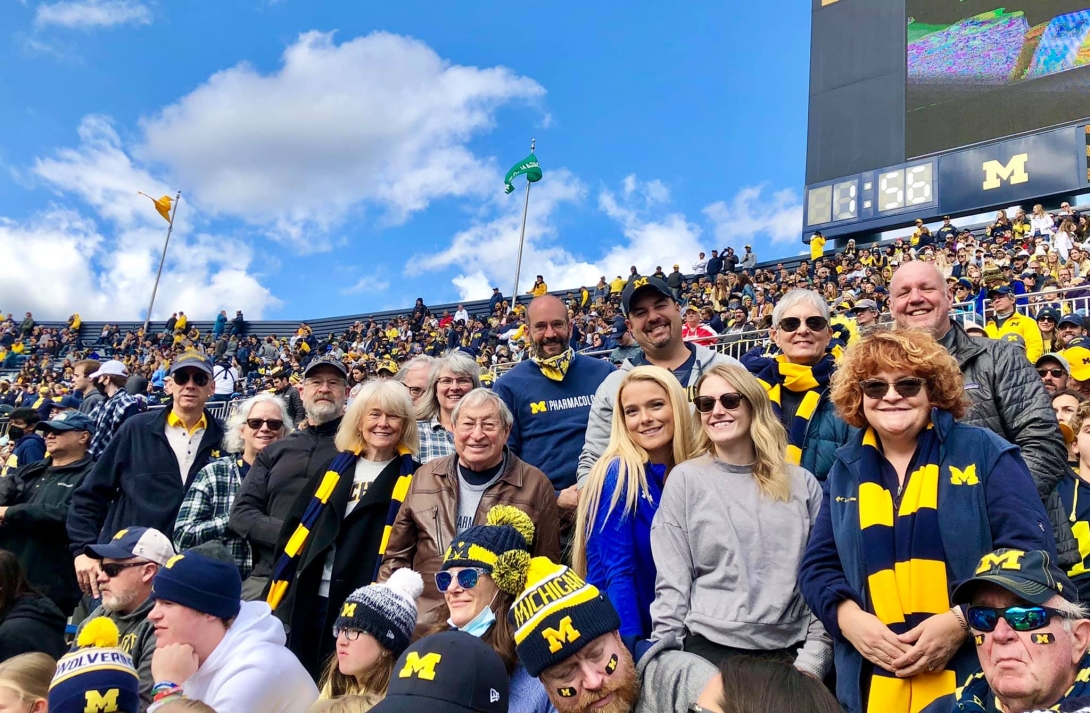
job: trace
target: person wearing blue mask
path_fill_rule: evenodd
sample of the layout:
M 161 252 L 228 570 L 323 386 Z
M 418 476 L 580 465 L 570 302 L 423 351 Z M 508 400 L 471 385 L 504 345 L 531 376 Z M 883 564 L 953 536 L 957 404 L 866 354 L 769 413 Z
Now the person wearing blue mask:
M 445 625 L 438 627 L 437 631 L 456 629 L 479 638 L 490 646 L 502 658 L 510 679 L 510 713 L 556 713 L 541 682 L 530 676 L 519 662 L 515 649 L 514 632 L 509 615 L 512 603 L 522 587 L 511 577 L 493 576 L 496 563 L 529 562 L 534 535 L 534 525 L 529 516 L 514 506 L 498 505 L 489 510 L 485 524 L 470 527 L 458 536 L 447 550 L 440 571 L 435 574 L 436 587 L 443 594 L 450 616 Z

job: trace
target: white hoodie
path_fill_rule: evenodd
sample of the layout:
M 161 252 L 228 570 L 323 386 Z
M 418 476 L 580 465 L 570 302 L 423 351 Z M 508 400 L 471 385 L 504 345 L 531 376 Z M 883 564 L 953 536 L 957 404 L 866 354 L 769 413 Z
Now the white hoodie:
M 303 713 L 318 698 L 319 692 L 308 673 L 291 651 L 285 647 L 286 637 L 282 623 L 272 615 L 266 602 L 242 602 L 240 612 L 220 643 L 198 669 L 182 686 L 186 697 L 202 701 L 220 713 Z

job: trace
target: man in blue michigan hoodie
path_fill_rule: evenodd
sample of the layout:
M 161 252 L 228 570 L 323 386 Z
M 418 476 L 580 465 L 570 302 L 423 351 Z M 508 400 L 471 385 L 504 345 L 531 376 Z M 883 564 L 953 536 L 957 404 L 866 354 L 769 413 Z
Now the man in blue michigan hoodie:
M 36 431 L 36 426 L 40 420 L 40 415 L 37 410 L 30 408 L 19 408 L 12 411 L 9 417 L 9 424 L 8 437 L 14 444 L 12 452 L 0 471 L 0 475 L 7 475 L 15 469 L 22 466 L 42 460 L 45 456 L 46 449 L 44 439 Z

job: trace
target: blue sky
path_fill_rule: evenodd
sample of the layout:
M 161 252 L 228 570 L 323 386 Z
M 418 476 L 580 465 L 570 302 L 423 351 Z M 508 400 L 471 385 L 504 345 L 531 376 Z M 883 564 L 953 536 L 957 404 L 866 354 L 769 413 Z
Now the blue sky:
M 697 250 L 751 242 L 761 258 L 799 253 L 808 77 L 809 9 L 804 3 L 769 0 L 763 3 L 556 3 L 532 7 L 512 2 L 399 3 L 195 0 L 0 0 L 0 262 L 0 310 L 48 317 L 137 318 L 145 311 L 166 224 L 138 192 L 183 194 L 154 316 L 181 309 L 200 319 L 242 307 L 250 318 L 303 318 L 409 306 L 418 295 L 431 303 L 487 297 L 493 284 L 512 289 L 524 184 L 510 197 L 502 193 L 502 176 L 536 140 L 545 178 L 532 188 L 522 290 L 541 272 L 553 288 L 594 283 L 599 277 L 693 261 Z

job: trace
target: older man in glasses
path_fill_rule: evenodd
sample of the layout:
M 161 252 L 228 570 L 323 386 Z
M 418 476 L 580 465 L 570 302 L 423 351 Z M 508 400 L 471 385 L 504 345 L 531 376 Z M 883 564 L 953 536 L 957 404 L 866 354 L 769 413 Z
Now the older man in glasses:
M 977 568 L 976 575 L 955 588 L 953 602 L 962 607 L 975 642 L 982 671 L 961 682 L 956 693 L 940 698 L 924 709 L 924 713 L 949 713 L 966 711 L 974 713 L 1022 713 L 1040 710 L 1076 710 L 1061 705 L 1090 696 L 1090 624 L 1085 607 L 1077 603 L 1077 590 L 1046 552 L 1003 549 L 984 555 Z
M 159 531 L 151 528 L 135 527 L 121 530 L 108 543 L 86 546 L 85 555 L 99 563 L 97 578 L 102 603 L 83 623 L 101 616 L 109 618 L 117 626 L 119 633 L 119 647 L 131 656 L 140 680 L 141 712 L 151 705 L 153 684 L 151 664 L 156 645 L 154 626 L 147 618 L 155 602 L 151 599 L 152 581 L 159 570 L 174 556 L 175 552 L 169 539 Z
M 66 523 L 78 581 L 84 595 L 98 597 L 98 562 L 85 554 L 85 546 L 106 541 L 117 531 L 138 526 L 155 528 L 169 537 L 184 495 L 198 472 L 214 458 L 219 457 L 225 431 L 219 421 L 204 407 L 214 390 L 211 359 L 197 352 L 185 352 L 175 360 L 169 372 L 173 382 L 171 407 L 131 417 L 123 424 L 90 473 L 74 492 Z

